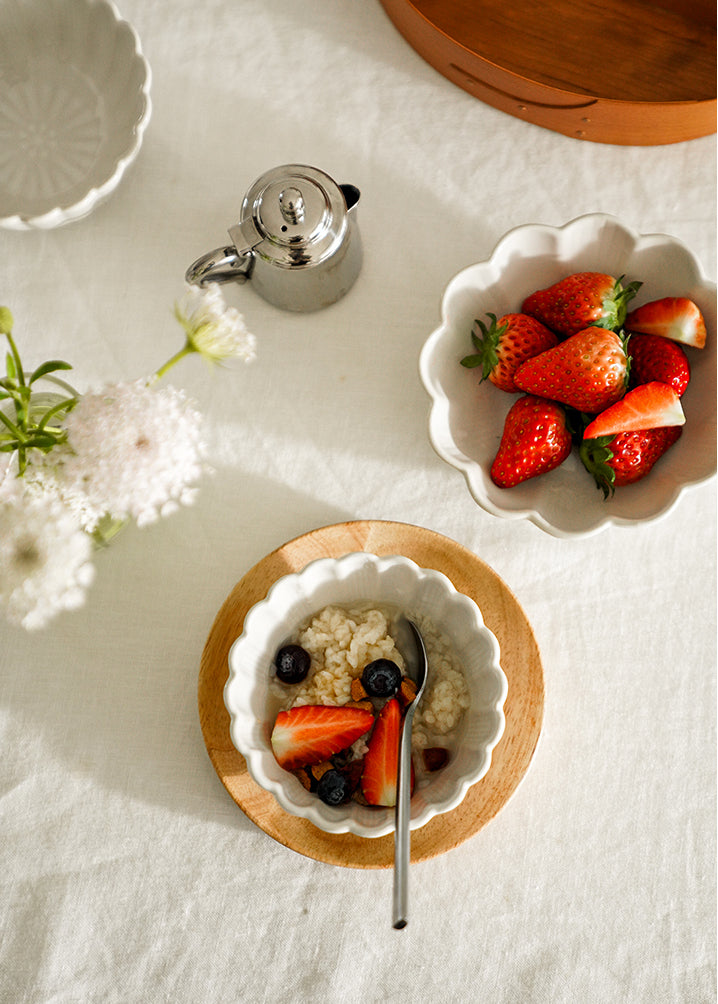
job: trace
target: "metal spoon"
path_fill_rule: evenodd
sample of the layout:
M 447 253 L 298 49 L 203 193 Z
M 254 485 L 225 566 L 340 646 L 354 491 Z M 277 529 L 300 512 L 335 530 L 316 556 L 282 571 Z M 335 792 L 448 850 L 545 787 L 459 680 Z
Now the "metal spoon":
M 407 674 L 417 685 L 416 697 L 406 710 L 400 738 L 395 817 L 393 911 L 393 927 L 400 930 L 407 925 L 408 875 L 410 860 L 411 735 L 414 712 L 423 692 L 427 675 L 427 658 L 423 639 L 416 625 L 402 615 L 396 625 L 397 644 L 407 664 Z

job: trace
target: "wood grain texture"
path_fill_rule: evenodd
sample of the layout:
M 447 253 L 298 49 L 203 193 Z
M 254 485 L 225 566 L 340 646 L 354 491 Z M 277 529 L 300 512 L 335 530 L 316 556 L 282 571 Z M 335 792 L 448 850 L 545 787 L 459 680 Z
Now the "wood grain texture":
M 413 48 L 440 73 L 479 99 L 517 117 L 579 139 L 627 145 L 653 145 L 683 141 L 716 131 L 716 6 L 708 0 L 579 0 L 553 0 L 540 4 L 533 0 L 402 0 L 380 0 L 390 19 Z
M 318 558 L 362 551 L 380 555 L 401 554 L 447 575 L 457 589 L 473 598 L 501 647 L 501 664 L 508 680 L 505 733 L 494 752 L 490 769 L 454 811 L 434 818 L 425 826 L 412 832 L 411 861 L 420 861 L 448 851 L 476 834 L 506 803 L 526 773 L 538 742 L 543 718 L 544 684 L 540 653 L 530 625 L 519 604 L 504 582 L 477 556 L 450 539 L 427 529 L 401 523 L 377 521 L 355 521 L 316 529 L 282 546 L 262 559 L 235 586 L 218 613 L 205 644 L 199 673 L 198 700 L 200 723 L 207 751 L 223 785 L 242 811 L 270 837 L 304 855 L 330 864 L 359 868 L 380 868 L 393 866 L 393 835 L 374 839 L 325 833 L 304 820 L 286 813 L 250 776 L 243 756 L 233 747 L 229 733 L 229 717 L 223 702 L 223 689 L 228 677 L 228 654 L 233 641 L 241 634 L 244 617 L 252 605 L 263 598 L 274 581 Z

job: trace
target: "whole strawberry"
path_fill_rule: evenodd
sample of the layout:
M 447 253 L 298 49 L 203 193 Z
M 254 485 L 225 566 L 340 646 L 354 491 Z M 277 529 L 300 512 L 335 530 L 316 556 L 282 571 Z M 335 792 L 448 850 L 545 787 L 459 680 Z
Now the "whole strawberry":
M 481 381 L 487 379 L 500 389 L 511 393 L 518 392 L 513 377 L 516 370 L 525 360 L 544 351 L 558 343 L 558 337 L 535 318 L 519 313 L 506 314 L 497 320 L 496 315 L 488 312 L 489 326 L 480 319 L 475 319 L 471 337 L 476 353 L 462 358 L 461 365 L 470 368 L 482 366 Z
M 618 401 L 626 392 L 629 366 L 624 339 L 619 335 L 603 328 L 592 326 L 581 331 L 543 353 L 528 360 L 520 366 L 513 378 L 517 387 L 526 392 L 561 402 L 581 412 L 598 413 Z
M 670 385 L 680 397 L 687 388 L 690 378 L 690 365 L 685 352 L 678 343 L 658 335 L 642 334 L 632 334 L 628 343 L 628 353 L 631 359 L 630 381 L 632 386 L 658 381 Z
M 660 458 L 682 435 L 682 426 L 666 426 L 651 429 L 623 432 L 616 435 L 583 440 L 579 452 L 582 462 L 603 492 L 605 498 L 614 493 L 616 487 L 637 482 L 646 476 Z
M 607 274 L 595 272 L 580 272 L 569 275 L 551 286 L 533 293 L 524 300 L 521 310 L 537 319 L 562 337 L 568 337 L 591 325 L 613 330 L 621 329 L 625 320 L 628 302 L 634 297 L 641 286 L 641 282 L 632 282 L 624 287 L 622 283 L 623 276 L 617 279 Z
M 520 397 L 513 405 L 506 416 L 500 445 L 490 471 L 492 480 L 499 488 L 509 488 L 558 467 L 571 454 L 572 438 L 567 428 L 565 410 L 557 403 L 531 395 Z

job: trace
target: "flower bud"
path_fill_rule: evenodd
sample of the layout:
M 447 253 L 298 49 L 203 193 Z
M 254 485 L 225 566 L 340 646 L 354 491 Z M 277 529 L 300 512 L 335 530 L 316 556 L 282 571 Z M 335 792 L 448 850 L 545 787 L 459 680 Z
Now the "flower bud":
M 3 335 L 11 334 L 14 321 L 12 313 L 9 308 L 0 305 L 0 334 L 5 334 Z

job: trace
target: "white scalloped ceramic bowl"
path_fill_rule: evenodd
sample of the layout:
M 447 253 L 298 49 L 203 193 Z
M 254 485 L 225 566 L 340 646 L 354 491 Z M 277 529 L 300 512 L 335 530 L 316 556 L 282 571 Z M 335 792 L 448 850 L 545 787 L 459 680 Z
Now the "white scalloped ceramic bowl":
M 15 0 L 0 7 L 0 226 L 11 230 L 50 229 L 86 216 L 115 189 L 139 151 L 151 113 L 150 89 L 151 73 L 134 28 L 121 18 L 115 5 L 107 0 Z
M 508 519 L 528 519 L 548 533 L 563 538 L 591 535 L 610 526 L 636 526 L 666 515 L 689 488 L 713 477 L 716 471 L 716 285 L 704 277 L 700 264 L 684 244 L 668 235 L 640 235 L 609 215 L 593 214 L 578 218 L 559 228 L 539 225 L 520 226 L 503 237 L 489 259 L 462 270 L 449 284 L 443 297 L 441 325 L 431 333 L 420 354 L 420 376 L 430 398 L 429 439 L 440 457 L 463 474 L 474 500 L 488 513 Z M 576 271 L 599 271 L 644 282 L 631 306 L 665 296 L 685 296 L 697 302 L 707 322 L 707 344 L 703 350 L 688 350 L 693 377 L 682 401 L 687 421 L 680 441 L 665 455 L 645 480 L 619 489 L 606 501 L 574 453 L 560 468 L 511 489 L 500 489 L 492 483 L 489 471 L 500 441 L 505 415 L 517 396 L 500 391 L 487 381 L 479 385 L 477 371 L 461 367 L 460 359 L 471 352 L 470 333 L 474 318 L 517 311 L 528 294 Z
M 499 662 L 499 643 L 485 624 L 475 601 L 457 591 L 447 577 L 436 570 L 424 569 L 403 556 L 378 557 L 362 551 L 337 558 L 319 558 L 299 572 L 282 577 L 246 616 L 242 635 L 234 642 L 229 655 L 229 675 L 223 697 L 231 719 L 230 732 L 233 743 L 245 758 L 253 779 L 273 795 L 286 812 L 307 819 L 323 831 L 380 837 L 394 830 L 394 810 L 351 804 L 332 808 L 304 789 L 297 779 L 279 766 L 271 750 L 270 738 L 273 722 L 267 707 L 274 654 L 309 616 L 328 605 L 348 605 L 364 601 L 399 608 L 409 615 L 430 617 L 432 625 L 451 640 L 465 670 L 472 703 L 461 721 L 458 751 L 445 768 L 435 774 L 424 787 L 417 786 L 411 801 L 411 829 L 421 827 L 436 815 L 450 811 L 462 801 L 468 789 L 489 771 L 491 754 L 505 727 L 503 710 L 508 684 Z

